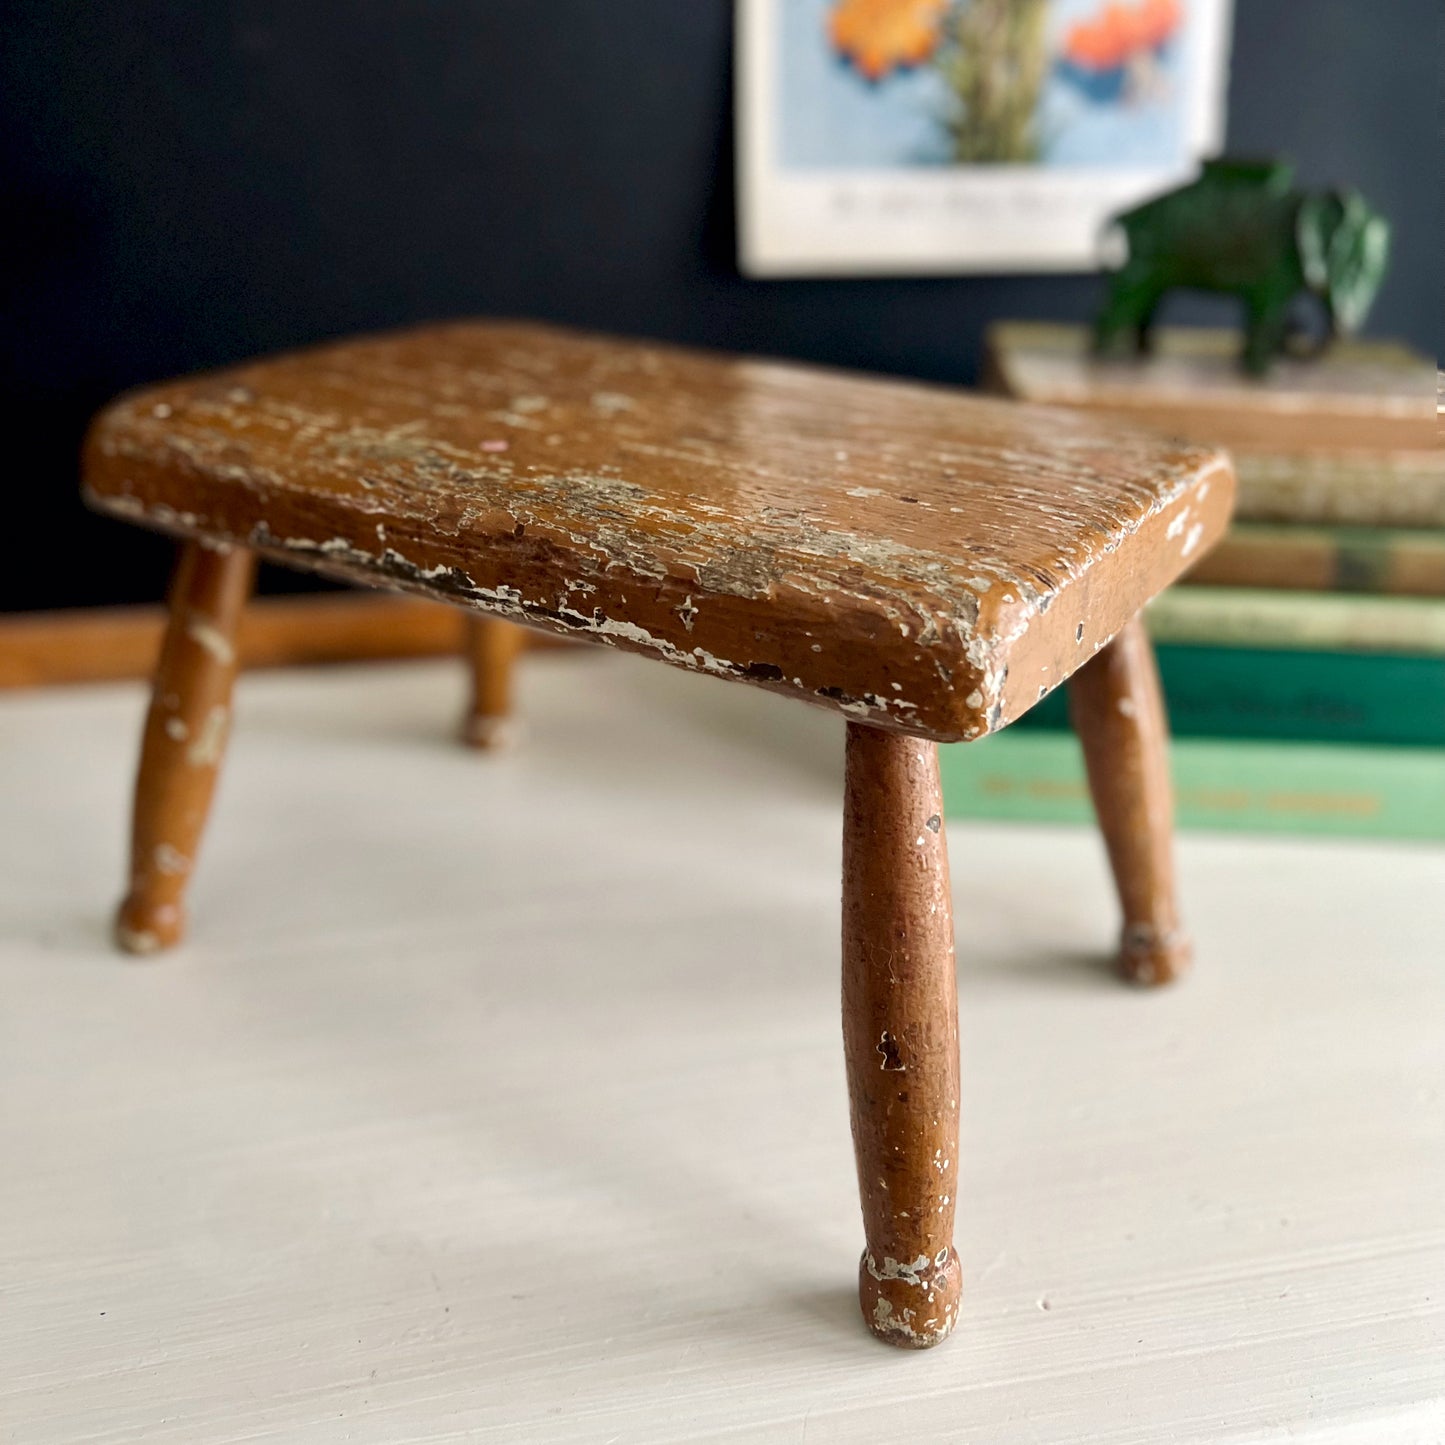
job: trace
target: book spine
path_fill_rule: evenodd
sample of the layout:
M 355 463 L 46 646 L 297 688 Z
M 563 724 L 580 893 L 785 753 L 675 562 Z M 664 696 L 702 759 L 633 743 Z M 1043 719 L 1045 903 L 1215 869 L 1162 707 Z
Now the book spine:
M 1345 595 L 1249 588 L 1175 586 L 1154 600 L 1145 611 L 1146 623 L 1155 642 L 1261 648 L 1406 653 L 1445 656 L 1445 600 L 1433 598 Z
M 1445 597 L 1445 531 L 1278 525 L 1240 522 L 1188 573 L 1187 582 L 1197 585 Z
M 1445 658 L 1165 645 L 1156 649 L 1171 729 L 1176 737 L 1231 737 L 1445 747 Z M 1025 728 L 1068 727 L 1065 691 L 1058 688 L 1018 721 Z
M 1170 752 L 1176 796 L 1176 822 L 1180 828 L 1404 839 L 1445 839 L 1445 750 L 1292 743 L 1177 739 Z M 940 748 L 945 813 L 951 818 L 1085 824 L 1093 818 L 1079 746 L 1068 732 L 1009 730 L 978 742 Z
M 1412 528 L 1445 528 L 1445 448 L 1392 453 L 1327 455 L 1280 455 L 1235 451 L 1238 488 L 1235 516 L 1242 520 Z

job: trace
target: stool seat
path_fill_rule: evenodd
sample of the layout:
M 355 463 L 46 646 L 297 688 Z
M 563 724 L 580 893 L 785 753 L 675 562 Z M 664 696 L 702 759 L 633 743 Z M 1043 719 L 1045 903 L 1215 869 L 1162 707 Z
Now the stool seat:
M 92 506 L 181 536 L 240 547 L 351 581 L 424 593 L 526 624 L 650 654 L 675 665 L 775 689 L 884 727 L 944 742 L 971 739 L 1007 724 L 1091 658 L 1225 529 L 1234 476 L 1220 451 L 1153 438 L 1078 414 L 982 399 L 947 389 L 769 361 L 718 356 L 516 323 L 460 323 L 330 344 L 128 394 L 100 415 L 87 440 L 84 483 Z

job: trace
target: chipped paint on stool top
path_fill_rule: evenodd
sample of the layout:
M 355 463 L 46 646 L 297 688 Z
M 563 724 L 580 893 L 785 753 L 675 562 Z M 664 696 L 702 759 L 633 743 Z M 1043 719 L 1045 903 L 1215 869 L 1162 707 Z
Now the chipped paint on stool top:
M 166 531 L 253 547 L 278 560 L 367 584 L 417 591 L 561 633 L 649 654 L 677 666 L 798 696 L 862 720 L 940 740 L 965 740 L 1006 725 L 1085 662 L 1225 528 L 1234 491 L 1228 461 L 1215 449 L 1160 440 L 1079 415 L 972 397 L 953 390 L 760 360 L 722 357 L 513 323 L 462 323 L 328 345 L 133 394 L 104 412 L 86 443 L 85 488 L 93 506 Z

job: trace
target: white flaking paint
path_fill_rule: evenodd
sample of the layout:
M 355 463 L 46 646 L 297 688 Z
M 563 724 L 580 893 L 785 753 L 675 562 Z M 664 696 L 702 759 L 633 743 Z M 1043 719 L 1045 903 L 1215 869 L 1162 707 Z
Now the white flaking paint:
M 157 953 L 161 946 L 159 936 L 148 930 L 135 930 L 118 923 L 115 930 L 116 940 L 126 952 L 138 955 L 148 955 Z
M 169 844 L 163 842 L 154 849 L 153 859 L 155 867 L 160 873 L 175 876 L 186 874 L 191 868 L 190 860 Z
M 913 1261 L 900 1262 L 887 1255 L 880 1266 L 869 1251 L 864 1255 L 865 1267 L 871 1277 L 879 1282 L 893 1280 L 924 1289 L 931 1287 L 931 1281 L 927 1276 L 933 1261 L 925 1254 L 921 1254 Z
M 218 765 L 223 755 L 229 719 L 229 710 L 225 705 L 217 704 L 208 713 L 194 741 L 187 750 L 186 758 L 190 765 L 198 767 L 214 767 Z
M 186 628 L 186 635 L 209 653 L 218 662 L 228 667 L 235 663 L 236 657 L 234 645 L 214 624 L 200 617 L 191 617 Z

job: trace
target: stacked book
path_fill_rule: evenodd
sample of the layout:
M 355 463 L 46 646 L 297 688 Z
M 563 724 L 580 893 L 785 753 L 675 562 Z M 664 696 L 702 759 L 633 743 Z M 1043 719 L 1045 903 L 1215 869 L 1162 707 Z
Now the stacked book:
M 1234 367 L 1237 339 L 1218 332 L 1166 331 L 1151 358 L 1122 362 L 1092 359 L 1083 329 L 1008 323 L 990 333 L 989 376 L 995 388 L 1022 399 L 1083 407 L 1179 436 L 1229 446 L 1241 479 L 1235 525 L 1223 542 L 1148 610 L 1175 739 L 1172 756 L 1181 826 L 1445 839 L 1445 453 L 1437 438 L 1435 366 L 1401 346 L 1367 343 L 1339 346 L 1314 363 L 1285 362 L 1264 382 L 1246 379 Z M 998 737 L 944 750 L 945 795 L 951 811 L 970 817 L 1084 821 L 1090 814 L 1082 764 L 1059 691 Z

